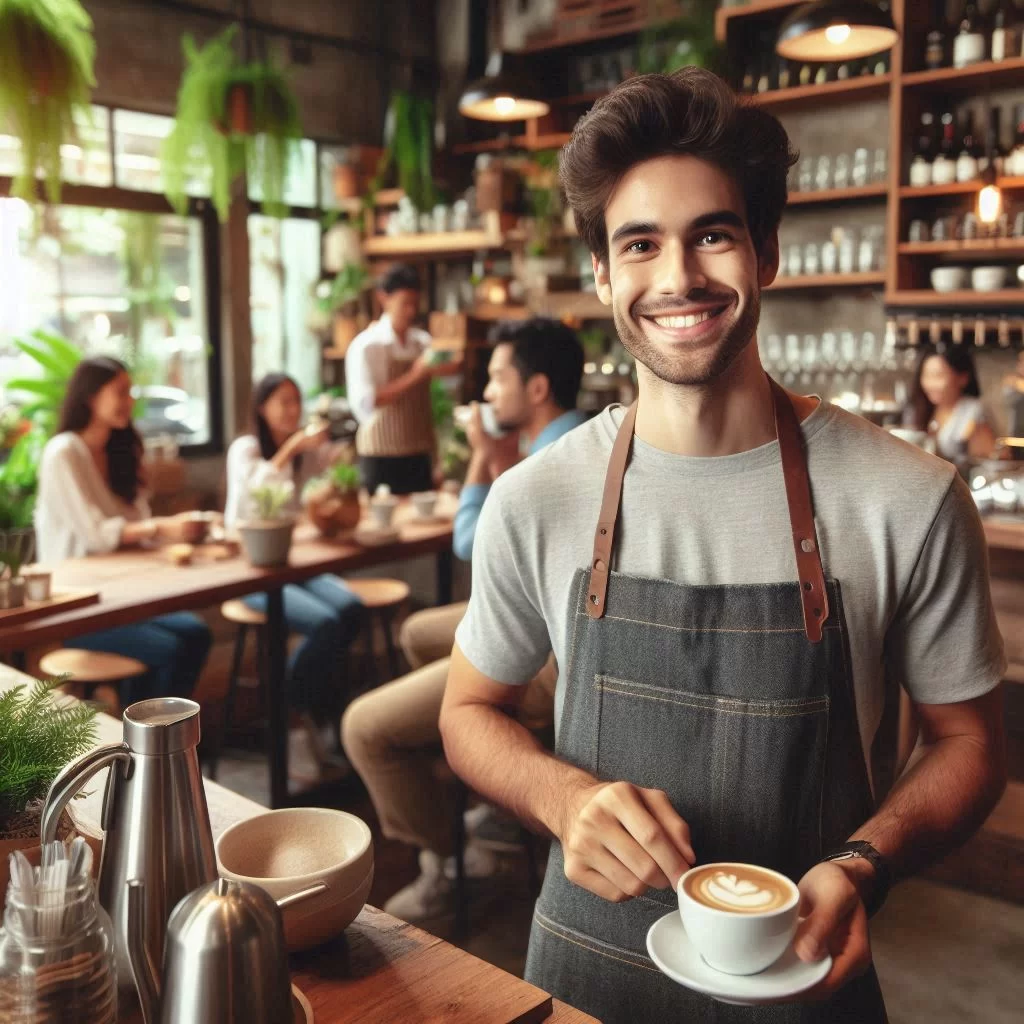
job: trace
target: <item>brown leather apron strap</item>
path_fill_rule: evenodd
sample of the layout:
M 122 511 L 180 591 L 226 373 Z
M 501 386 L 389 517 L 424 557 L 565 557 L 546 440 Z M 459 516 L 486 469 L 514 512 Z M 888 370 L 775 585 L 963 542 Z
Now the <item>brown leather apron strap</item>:
M 816 643 L 822 639 L 822 628 L 829 615 L 829 606 L 816 532 L 803 435 L 792 402 L 782 387 L 769 377 L 773 393 L 776 429 L 780 450 L 794 549 L 801 588 L 802 608 L 806 635 L 811 642 Z
M 801 428 L 791 401 L 785 391 L 769 377 L 772 390 L 776 431 L 779 443 L 793 541 L 801 590 L 802 606 L 806 636 L 815 644 L 822 639 L 822 627 L 830 614 L 814 521 L 812 501 Z M 588 615 L 595 620 L 601 618 L 605 610 L 616 524 L 620 507 L 623 482 L 631 451 L 637 408 L 635 401 L 627 410 L 616 437 L 606 476 L 602 505 L 593 548 L 587 606 Z

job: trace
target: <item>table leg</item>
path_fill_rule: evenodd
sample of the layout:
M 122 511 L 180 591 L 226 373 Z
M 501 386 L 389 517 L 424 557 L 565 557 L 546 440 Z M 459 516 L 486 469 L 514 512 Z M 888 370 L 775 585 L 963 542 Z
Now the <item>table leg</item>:
M 288 698 L 286 686 L 286 648 L 288 632 L 284 616 L 283 590 L 279 587 L 267 591 L 267 608 L 266 645 L 269 718 L 270 755 L 269 759 L 270 781 L 270 808 L 279 808 L 288 805 L 288 733 L 289 717 Z
M 449 547 L 438 552 L 436 558 L 436 570 L 437 604 L 442 607 L 452 603 L 453 578 L 453 552 Z

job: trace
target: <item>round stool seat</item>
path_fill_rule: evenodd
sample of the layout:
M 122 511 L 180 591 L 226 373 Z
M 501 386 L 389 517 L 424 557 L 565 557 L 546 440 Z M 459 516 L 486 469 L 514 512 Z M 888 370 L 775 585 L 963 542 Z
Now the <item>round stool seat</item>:
M 392 608 L 407 600 L 410 594 L 409 584 L 399 580 L 382 578 L 378 579 L 361 578 L 357 579 L 345 579 L 344 583 L 360 600 L 368 610 Z
M 40 669 L 47 676 L 69 675 L 75 683 L 100 683 L 117 682 L 141 675 L 148 671 L 148 666 L 138 660 L 113 653 L 70 648 L 61 648 L 48 653 L 40 659 Z
M 220 610 L 224 618 L 239 625 L 254 626 L 262 626 L 266 624 L 268 618 L 264 612 L 251 608 L 243 600 L 229 600 L 222 604 Z

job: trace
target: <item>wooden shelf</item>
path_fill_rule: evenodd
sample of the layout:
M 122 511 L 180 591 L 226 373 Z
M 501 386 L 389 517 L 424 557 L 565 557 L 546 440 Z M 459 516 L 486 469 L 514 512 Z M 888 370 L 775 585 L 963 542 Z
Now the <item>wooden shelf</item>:
M 880 272 L 860 272 L 848 274 L 822 274 L 779 277 L 766 289 L 770 291 L 825 290 L 847 288 L 866 288 L 881 287 L 885 282 L 885 273 Z
M 809 205 L 846 202 L 852 201 L 885 198 L 888 193 L 888 186 L 882 182 L 868 185 L 837 189 L 791 192 L 788 197 L 787 206 Z
M 383 207 L 397 205 L 399 201 L 404 195 L 404 190 L 400 188 L 390 188 L 378 190 L 374 203 L 374 207 Z M 363 208 L 364 201 L 363 197 L 353 197 L 347 199 L 339 200 L 337 208 L 341 211 L 356 214 L 360 212 Z
M 928 289 L 898 291 L 886 294 L 884 298 L 886 305 L 933 307 L 963 307 L 968 309 L 1007 306 L 1016 308 L 1024 306 L 1024 288 L 1019 289 L 1005 289 L 994 292 L 978 292 L 969 290 L 941 293 Z
M 543 37 L 528 42 L 516 52 L 526 54 L 539 54 L 614 38 L 634 35 L 648 27 L 647 18 L 637 18 L 630 21 L 600 29 L 581 32 L 570 35 L 550 37 Z
M 752 94 L 747 98 L 758 105 L 775 110 L 787 109 L 814 108 L 827 103 L 868 100 L 888 96 L 892 78 L 890 72 L 883 75 L 862 76 L 843 81 L 836 81 Z
M 945 92 L 974 92 L 982 85 L 986 90 L 991 89 L 1019 87 L 1024 81 L 1024 57 L 1018 57 L 999 62 L 986 61 L 963 68 L 946 68 L 908 73 L 903 75 L 901 81 L 904 88 L 922 88 L 935 86 Z
M 753 0 L 749 3 L 741 6 L 723 7 L 719 6 L 715 13 L 715 31 L 716 39 L 720 42 L 725 42 L 729 26 L 740 20 L 776 13 L 780 13 L 800 5 L 800 0 Z
M 457 155 L 476 154 L 494 152 L 502 152 L 510 149 L 527 148 L 526 135 L 520 135 L 469 143 L 456 144 L 452 148 L 452 152 Z
M 899 192 L 900 199 L 922 199 L 978 192 L 984 186 L 979 179 L 966 182 L 956 182 L 948 184 L 921 186 L 901 186 Z M 997 180 L 997 184 L 1001 189 L 1012 190 L 1024 190 L 1024 177 L 1016 177 L 1004 177 Z
M 479 303 L 464 311 L 472 318 L 485 321 L 495 321 L 521 319 L 527 317 L 530 312 L 526 306 L 510 305 L 502 305 Z
M 396 236 L 376 236 L 363 240 L 362 247 L 364 255 L 371 257 L 425 257 L 450 254 L 469 254 L 482 250 L 502 248 L 505 243 L 505 236 L 501 229 L 501 219 L 498 213 L 489 213 L 485 215 L 485 228 L 476 230 L 422 233 Z
M 1024 239 L 1010 238 L 999 239 L 914 242 L 903 242 L 898 244 L 897 250 L 900 255 L 940 255 L 951 254 L 974 257 L 985 256 L 996 258 L 1007 258 L 1015 256 L 1024 256 Z
M 612 319 L 611 307 L 602 303 L 595 292 L 551 292 L 533 297 L 530 301 L 530 308 L 533 313 L 559 318 L 568 318 L 584 320 L 591 319 Z

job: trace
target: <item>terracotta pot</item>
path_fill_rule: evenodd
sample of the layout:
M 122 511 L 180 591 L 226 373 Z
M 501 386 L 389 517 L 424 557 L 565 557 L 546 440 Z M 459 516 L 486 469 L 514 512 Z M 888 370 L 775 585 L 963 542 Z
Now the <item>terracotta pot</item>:
M 339 200 L 344 200 L 358 197 L 360 184 L 357 169 L 348 163 L 339 163 L 334 167 L 332 178 L 335 197 Z
M 226 123 L 219 126 L 221 131 L 226 134 L 247 136 L 254 134 L 251 94 L 250 87 L 243 85 L 234 85 L 229 89 L 225 106 L 225 117 Z
M 31 836 L 12 839 L 0 837 L 0 908 L 5 900 L 10 879 L 9 856 L 16 851 L 22 851 L 33 866 L 39 866 L 41 858 L 40 835 L 36 834 Z M 58 827 L 58 836 L 66 840 L 79 834 L 75 828 L 71 818 L 66 811 L 61 817 Z M 101 842 L 90 836 L 85 836 L 86 840 L 93 849 L 93 878 L 98 870 Z
M 341 492 L 328 485 L 321 491 L 314 492 L 306 502 L 306 510 L 310 519 L 324 537 L 334 537 L 340 534 L 354 530 L 361 518 L 361 508 L 358 492 Z

